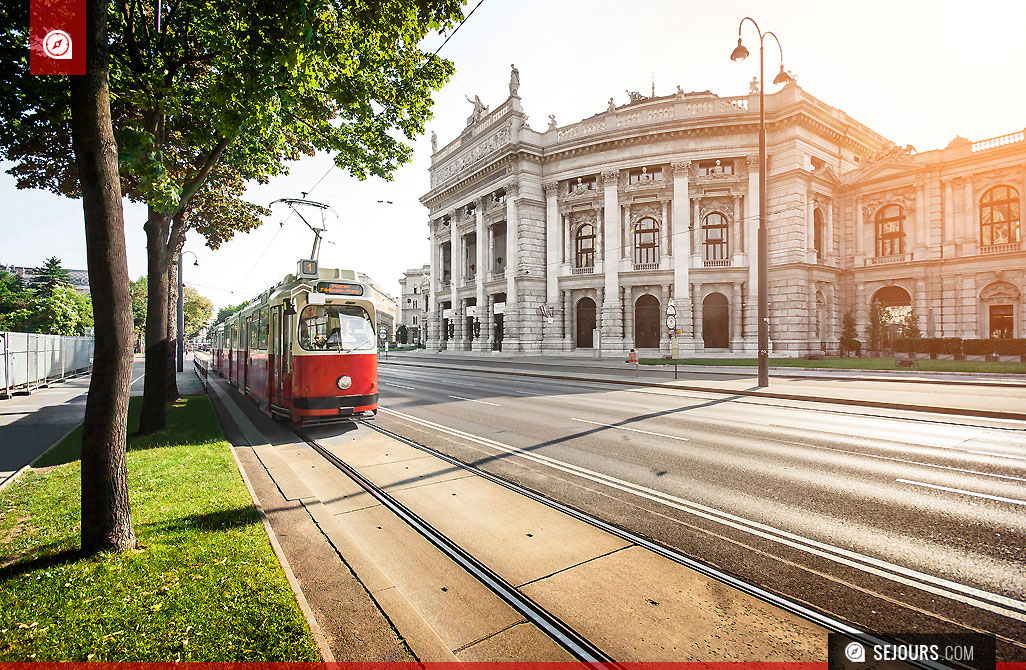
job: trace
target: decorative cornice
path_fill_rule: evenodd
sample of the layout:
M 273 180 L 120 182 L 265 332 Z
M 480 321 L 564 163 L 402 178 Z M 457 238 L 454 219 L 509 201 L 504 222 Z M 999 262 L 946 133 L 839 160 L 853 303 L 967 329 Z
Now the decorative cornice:
M 865 222 L 871 222 L 873 214 L 877 211 L 880 206 L 887 204 L 896 204 L 902 207 L 903 213 L 907 216 L 915 212 L 916 206 L 916 191 L 911 185 L 862 197 L 860 202 Z

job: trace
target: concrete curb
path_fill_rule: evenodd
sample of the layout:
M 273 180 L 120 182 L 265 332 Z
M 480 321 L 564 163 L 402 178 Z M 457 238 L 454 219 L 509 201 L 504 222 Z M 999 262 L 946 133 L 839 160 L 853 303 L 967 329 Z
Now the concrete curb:
M 335 663 L 335 658 L 328 644 L 327 639 L 319 625 L 275 533 L 238 456 L 234 447 L 229 444 L 229 450 L 252 501 L 258 513 L 272 548 L 282 568 L 309 627 L 323 661 L 329 663 Z M 215 394 L 238 426 L 244 437 L 252 448 L 253 435 L 241 424 L 237 413 L 245 420 L 239 408 L 235 407 L 236 412 L 232 412 L 232 406 L 222 397 L 217 389 L 213 389 Z
M 1026 413 L 924 405 L 915 405 L 842 398 L 812 397 L 804 395 L 763 391 L 725 389 L 679 384 L 617 379 L 602 377 L 585 377 L 506 370 L 491 370 L 480 367 L 468 367 L 448 365 L 433 365 L 425 363 L 401 363 L 390 361 L 379 361 L 379 365 L 393 365 L 478 372 L 553 379 L 564 381 L 574 381 L 647 387 L 755 397 L 771 399 L 813 402 L 896 410 L 979 417 L 984 418 L 1026 421 Z

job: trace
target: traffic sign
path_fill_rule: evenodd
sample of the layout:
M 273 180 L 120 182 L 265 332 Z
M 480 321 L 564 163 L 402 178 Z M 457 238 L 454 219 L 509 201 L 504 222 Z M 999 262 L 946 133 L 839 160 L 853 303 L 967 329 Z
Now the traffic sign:
M 675 316 L 676 314 L 676 310 L 675 306 L 671 303 L 669 305 L 668 303 L 666 310 L 666 314 L 668 317 L 671 316 Z
M 666 318 L 666 323 L 667 327 L 671 332 L 675 330 L 676 326 L 676 321 L 674 315 L 668 315 Z

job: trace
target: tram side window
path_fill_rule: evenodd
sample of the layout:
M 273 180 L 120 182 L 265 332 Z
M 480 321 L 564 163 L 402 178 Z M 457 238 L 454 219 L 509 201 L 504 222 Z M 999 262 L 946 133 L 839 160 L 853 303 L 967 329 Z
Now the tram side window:
M 259 322 L 258 335 L 259 341 L 258 348 L 266 351 L 268 342 L 268 326 L 269 322 L 268 313 L 268 307 L 262 307 L 259 312 Z
M 302 348 L 308 350 L 340 350 L 344 351 L 363 350 L 375 350 L 376 342 L 372 321 L 367 311 L 357 305 L 309 305 L 302 310 L 299 322 L 299 343 Z
M 247 318 L 247 349 L 254 349 L 258 348 L 258 332 L 259 324 L 258 313 L 255 312 L 248 317 Z

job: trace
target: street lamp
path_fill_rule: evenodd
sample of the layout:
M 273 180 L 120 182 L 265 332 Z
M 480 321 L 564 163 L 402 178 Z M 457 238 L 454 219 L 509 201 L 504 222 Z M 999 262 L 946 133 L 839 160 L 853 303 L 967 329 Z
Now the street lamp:
M 767 217 L 767 185 L 766 134 L 764 88 L 764 71 L 763 44 L 765 36 L 771 35 L 778 44 L 781 63 L 780 70 L 773 81 L 776 85 L 791 82 L 791 77 L 784 70 L 782 60 L 782 48 L 776 35 L 769 31 L 762 33 L 754 19 L 747 16 L 740 21 L 738 43 L 731 55 L 731 59 L 736 62 L 743 62 L 750 53 L 741 41 L 741 29 L 745 21 L 751 21 L 760 36 L 759 62 L 759 110 L 760 114 L 759 133 L 759 198 L 758 261 L 758 387 L 768 387 L 768 349 L 769 345 L 768 328 L 768 257 L 766 221 Z
M 192 254 L 194 257 L 194 266 L 198 266 L 198 258 L 194 252 L 190 251 L 185 251 L 179 253 L 178 264 L 178 277 L 177 281 L 178 287 L 177 312 L 177 371 L 181 373 L 184 369 L 184 301 L 183 278 L 183 258 L 185 254 Z

